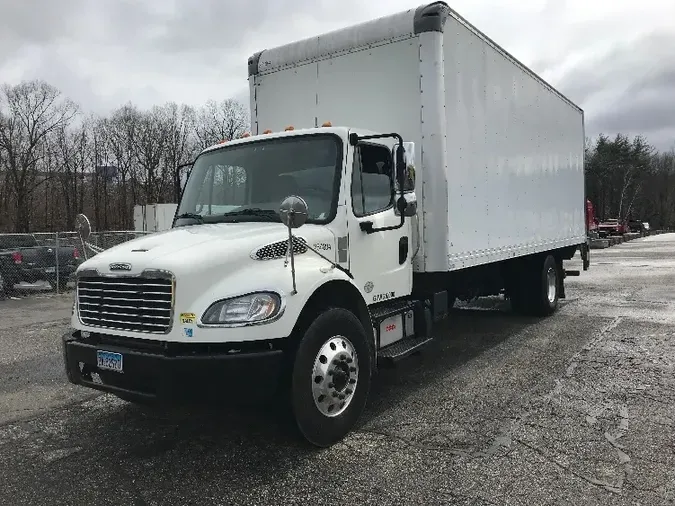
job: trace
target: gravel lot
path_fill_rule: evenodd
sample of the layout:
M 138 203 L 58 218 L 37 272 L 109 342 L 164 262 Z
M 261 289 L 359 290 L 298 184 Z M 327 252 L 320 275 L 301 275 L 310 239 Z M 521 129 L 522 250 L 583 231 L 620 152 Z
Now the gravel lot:
M 0 303 L 0 505 L 189 504 L 526 504 L 673 504 L 675 500 L 675 295 L 675 233 L 642 239 L 604 250 L 593 250 L 591 270 L 568 280 L 568 298 L 555 317 L 539 321 L 515 317 L 498 298 L 455 310 L 433 347 L 378 377 L 360 426 L 343 442 L 323 451 L 309 448 L 295 440 L 281 421 L 263 409 L 231 412 L 225 407 L 143 409 L 109 396 L 69 385 L 62 370 L 59 338 L 66 329 L 73 295 L 43 295 Z

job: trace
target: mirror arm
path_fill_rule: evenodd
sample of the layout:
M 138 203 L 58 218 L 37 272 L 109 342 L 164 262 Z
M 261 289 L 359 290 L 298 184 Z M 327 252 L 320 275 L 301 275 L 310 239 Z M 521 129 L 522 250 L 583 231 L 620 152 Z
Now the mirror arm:
M 297 294 L 296 279 L 295 267 L 293 245 L 293 239 L 292 228 L 290 222 L 287 227 L 289 236 L 288 238 L 288 242 L 287 259 L 290 254 L 291 271 L 292 277 L 292 290 L 291 295 Z

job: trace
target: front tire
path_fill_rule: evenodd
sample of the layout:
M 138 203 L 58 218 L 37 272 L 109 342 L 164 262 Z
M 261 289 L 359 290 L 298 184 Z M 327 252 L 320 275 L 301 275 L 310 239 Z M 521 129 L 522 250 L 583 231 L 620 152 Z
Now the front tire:
M 366 333 L 359 319 L 352 313 L 344 309 L 334 308 L 321 313 L 308 328 L 298 346 L 293 367 L 291 391 L 291 404 L 295 421 L 300 432 L 307 441 L 318 447 L 327 447 L 341 440 L 353 427 L 364 410 L 370 388 L 371 376 L 371 356 Z

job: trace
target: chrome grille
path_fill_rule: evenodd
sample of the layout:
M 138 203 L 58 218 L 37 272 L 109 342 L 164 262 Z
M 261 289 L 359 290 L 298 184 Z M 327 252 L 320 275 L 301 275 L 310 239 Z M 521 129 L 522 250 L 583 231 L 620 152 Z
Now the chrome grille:
M 167 333 L 171 328 L 173 304 L 173 280 L 165 278 L 135 277 L 123 277 L 83 277 L 77 280 L 77 293 L 79 320 L 86 325 L 103 328 L 150 333 Z

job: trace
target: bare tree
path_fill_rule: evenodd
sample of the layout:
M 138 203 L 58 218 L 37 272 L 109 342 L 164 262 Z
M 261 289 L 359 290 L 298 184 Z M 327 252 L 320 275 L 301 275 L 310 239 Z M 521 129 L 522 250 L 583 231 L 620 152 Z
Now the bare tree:
M 17 232 L 30 232 L 31 209 L 30 200 L 31 194 L 37 187 L 45 182 L 46 178 L 39 178 L 39 164 L 47 158 L 49 151 L 47 147 L 47 137 L 52 133 L 70 124 L 78 112 L 78 108 L 73 102 L 66 98 L 55 88 L 43 81 L 36 80 L 21 83 L 15 86 L 6 85 L 2 86 L 0 97 L 0 152 L 2 152 L 11 190 L 14 197 L 15 218 L 14 227 Z
M 200 148 L 202 149 L 215 144 L 223 140 L 231 140 L 239 137 L 244 134 L 249 127 L 250 122 L 248 113 L 244 105 L 233 99 L 228 99 L 218 103 L 212 100 L 209 101 L 198 111 L 195 132 Z
M 166 146 L 165 159 L 165 163 L 172 176 L 172 201 L 178 202 L 181 191 L 181 175 L 178 167 L 192 160 L 196 155 L 197 146 L 193 134 L 195 130 L 196 120 L 196 113 L 193 108 L 185 105 L 179 106 L 174 103 L 170 103 L 163 107 L 169 127 L 169 133 Z
M 135 153 L 135 160 L 137 164 L 135 174 L 136 179 L 142 187 L 144 192 L 144 203 L 155 203 L 161 200 L 162 189 L 161 164 L 167 144 L 170 130 L 160 107 L 155 106 L 151 111 L 141 114 L 133 141 Z
M 131 209 L 137 201 L 138 193 L 138 187 L 136 180 L 137 153 L 135 140 L 141 119 L 142 114 L 133 104 L 126 104 L 113 112 L 110 118 L 102 120 L 102 126 L 105 132 L 108 148 L 113 162 L 118 170 L 118 214 L 121 218 L 121 228 L 130 228 L 131 222 Z
M 91 146 L 91 132 L 93 119 L 89 117 L 86 121 L 74 128 L 63 126 L 56 131 L 55 145 L 56 161 L 58 165 L 57 176 L 60 187 L 60 202 L 63 208 L 63 216 L 67 230 L 74 230 L 76 214 L 82 210 L 84 206 L 83 200 L 88 171 Z

